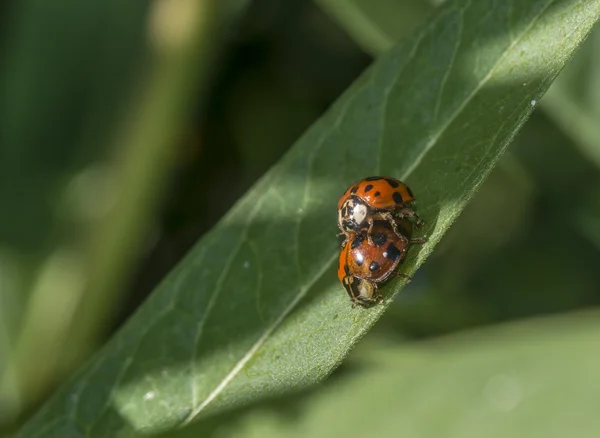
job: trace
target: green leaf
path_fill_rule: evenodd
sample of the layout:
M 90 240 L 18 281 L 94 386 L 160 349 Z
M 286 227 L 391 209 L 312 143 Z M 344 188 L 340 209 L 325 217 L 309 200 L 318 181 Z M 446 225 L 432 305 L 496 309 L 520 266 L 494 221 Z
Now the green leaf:
M 407 36 L 433 12 L 434 8 L 433 3 L 426 0 L 314 0 L 324 11 L 339 23 L 360 47 L 370 54 L 377 55 L 391 48 L 395 42 Z
M 358 352 L 359 361 L 353 372 L 341 376 L 321 391 L 300 397 L 287 408 L 293 408 L 296 414 L 291 420 L 279 410 L 259 409 L 252 410 L 231 426 L 221 426 L 218 436 L 267 438 L 272 437 L 395 437 L 401 435 L 422 437 L 477 438 L 484 436 L 492 438 L 514 437 L 543 438 L 550 436 L 595 437 L 600 425 L 595 402 L 600 388 L 599 352 L 591 347 L 600 341 L 599 313 L 595 312 L 520 322 L 506 326 L 419 343 L 407 343 L 399 347 L 391 343 L 380 343 Z M 194 427 L 177 437 L 207 436 L 193 433 Z
M 212 75 L 212 56 L 229 26 L 245 5 L 246 0 L 207 0 L 184 3 L 157 2 L 153 7 L 146 0 L 73 3 L 69 0 L 59 0 L 51 3 L 28 0 L 14 4 L 14 16 L 6 30 L 7 49 L 0 72 L 0 206 L 0 407 L 0 429 L 39 402 L 42 397 L 95 350 L 122 302 L 121 292 L 132 274 L 132 267 L 147 248 L 149 230 L 154 224 L 156 207 L 178 154 L 177 141 L 193 101 L 203 92 Z M 185 14 L 190 18 L 173 28 L 173 12 Z
M 405 281 L 396 279 L 383 289 L 387 304 L 369 309 L 352 308 L 335 275 L 338 248 L 335 207 L 338 196 L 355 180 L 374 174 L 392 175 L 410 184 L 419 202 L 419 211 L 427 223 L 428 244 L 412 248 L 401 270 L 411 276 L 426 259 L 533 109 L 535 104 L 599 17 L 600 0 L 538 0 L 525 3 L 514 1 L 462 1 L 446 5 L 426 26 L 378 60 L 289 151 L 190 252 L 96 358 L 42 408 L 19 433 L 21 437 L 107 436 L 129 428 L 149 432 L 179 426 L 271 395 L 301 388 L 326 378 L 377 319 Z
M 555 81 L 542 102 L 542 107 L 551 118 L 573 141 L 585 157 L 598 166 L 600 166 L 600 130 L 597 121 L 600 116 L 600 57 L 598 51 L 600 44 L 600 32 L 595 30 L 574 59 Z

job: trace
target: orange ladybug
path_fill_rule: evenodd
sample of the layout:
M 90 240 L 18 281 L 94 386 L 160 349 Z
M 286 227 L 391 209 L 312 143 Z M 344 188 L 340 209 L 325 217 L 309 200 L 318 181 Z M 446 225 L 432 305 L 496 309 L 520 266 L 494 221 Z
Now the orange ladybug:
M 349 244 L 343 247 L 340 254 L 338 270 L 338 277 L 353 303 L 367 306 L 376 301 L 383 302 L 378 292 L 378 284 L 387 280 L 394 272 L 399 264 L 405 256 L 410 243 L 422 243 L 426 240 L 421 238 L 411 239 L 412 225 L 408 220 L 402 219 L 395 222 L 396 228 L 386 220 L 376 220 L 373 224 L 371 238 L 371 243 L 368 239 L 366 229 L 351 237 Z M 404 273 L 395 275 L 407 277 Z
M 359 233 L 361 229 L 368 228 L 367 239 L 371 239 L 374 221 L 379 219 L 386 220 L 394 227 L 396 218 L 409 218 L 415 221 L 415 225 L 418 229 L 424 224 L 411 207 L 412 202 L 416 199 L 408 186 L 395 178 L 374 176 L 362 179 L 348 188 L 338 201 L 338 226 L 345 236 L 347 242 L 351 235 Z M 400 237 L 401 233 L 397 230 L 393 230 Z

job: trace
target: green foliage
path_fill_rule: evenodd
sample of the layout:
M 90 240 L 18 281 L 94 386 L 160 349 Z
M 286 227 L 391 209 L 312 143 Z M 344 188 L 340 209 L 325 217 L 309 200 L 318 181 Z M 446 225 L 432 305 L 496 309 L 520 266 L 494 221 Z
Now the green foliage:
M 23 428 L 19 436 L 105 436 L 129 429 L 155 431 L 174 427 L 290 390 L 303 388 L 326 377 L 382 313 L 388 304 L 370 309 L 352 308 L 334 276 L 339 243 L 335 240 L 335 204 L 340 192 L 354 180 L 370 174 L 394 175 L 409 183 L 417 195 L 429 242 L 420 249 L 414 248 L 401 269 L 412 275 L 450 226 L 533 109 L 539 99 L 598 18 L 600 2 L 586 0 L 562 2 L 543 0 L 530 2 L 455 2 L 440 9 L 435 18 L 378 60 L 291 149 L 188 254 L 108 345 Z M 399 279 L 384 289 L 387 304 L 404 286 Z
M 120 293 L 133 278 L 152 228 L 160 229 L 160 242 L 189 232 L 187 224 L 201 222 L 201 238 L 173 269 L 143 264 L 140 275 L 145 281 L 171 271 L 98 353 L 42 405 L 17 433 L 18 437 L 136 436 L 159 432 L 169 436 L 363 436 L 432 435 L 480 436 L 485 433 L 542 436 L 563 428 L 585 432 L 598 428 L 591 407 L 596 354 L 586 347 L 599 337 L 593 314 L 521 323 L 495 331 L 410 343 L 398 341 L 409 336 L 427 336 L 537 313 L 561 311 L 598 302 L 596 269 L 600 237 L 597 168 L 576 154 L 578 149 L 597 164 L 599 145 L 594 119 L 600 103 L 592 39 L 557 84 L 544 107 L 580 148 L 564 152 L 565 139 L 538 113 L 516 141 L 515 153 L 498 161 L 554 80 L 600 18 L 600 0 L 450 1 L 439 7 L 419 0 L 317 0 L 319 8 L 289 2 L 292 27 L 268 22 L 277 2 L 256 2 L 241 23 L 245 0 L 143 3 L 68 4 L 66 0 L 51 5 L 27 0 L 13 7 L 0 80 L 1 188 L 0 243 L 0 428 L 22 416 L 95 347 L 107 321 L 117 319 Z M 416 195 L 428 243 L 412 247 L 399 270 L 416 278 L 404 293 L 405 280 L 393 279 L 381 289 L 386 303 L 368 309 L 352 307 L 337 279 L 336 201 L 348 184 L 368 175 L 391 175 L 408 183 Z M 232 63 L 242 78 L 232 80 L 212 65 L 226 35 L 263 41 L 267 27 L 278 28 L 269 50 L 277 68 Z M 354 44 L 379 57 L 329 106 L 346 78 L 354 78 L 365 61 Z M 319 54 L 306 63 L 296 45 L 299 35 L 311 35 L 302 43 Z M 201 109 L 195 142 L 186 137 L 195 104 Z M 330 108 L 287 150 L 287 145 L 327 104 Z M 244 189 L 286 150 L 286 154 L 243 195 Z M 347 354 L 381 316 L 381 321 L 348 359 Z M 525 224 L 539 211 L 546 221 L 532 229 Z M 575 197 L 567 181 L 591 186 Z M 468 203 L 498 162 L 500 166 L 467 208 Z M 156 212 L 163 192 L 170 197 L 159 218 Z M 171 250 L 157 245 L 153 253 L 168 258 Z M 351 39 L 344 37 L 326 17 L 333 18 Z M 182 179 L 169 188 L 169 171 Z M 196 153 L 202 166 L 185 163 Z M 239 200 L 223 218 L 220 212 Z M 561 399 L 577 400 L 565 408 Z M 416 272 L 431 254 L 431 263 Z M 457 226 L 450 227 L 467 206 Z
M 573 314 L 567 317 L 532 320 L 468 335 L 464 334 L 421 343 L 407 343 L 400 346 L 392 342 L 373 342 L 357 349 L 348 371 L 319 391 L 298 396 L 287 407 L 288 416 L 282 416 L 265 407 L 249 411 L 232 424 L 222 424 L 213 436 L 244 437 L 306 437 L 357 436 L 397 437 L 400 431 L 409 436 L 432 437 L 501 437 L 512 436 L 545 437 L 557 434 L 572 434 L 583 437 L 592 436 L 600 425 L 593 402 L 600 388 L 598 381 L 598 352 L 588 347 L 600 339 L 597 311 L 589 314 Z M 206 436 L 199 426 L 172 438 Z
M 395 42 L 408 35 L 413 31 L 416 25 L 423 22 L 426 17 L 433 14 L 435 2 L 406 0 L 316 0 L 316 2 L 340 24 L 365 51 L 375 55 L 379 54 L 391 48 Z
M 197 93 L 203 93 L 216 44 L 220 43 L 221 27 L 241 11 L 244 0 L 207 1 L 198 6 L 186 5 L 181 10 L 190 16 L 174 33 L 169 20 L 173 8 L 140 2 L 75 3 L 63 0 L 49 4 L 32 1 L 16 2 L 8 7 L 11 13 L 3 30 L 9 50 L 3 53 L 0 77 L 0 129 L 2 133 L 0 156 L 0 303 L 0 426 L 12 421 L 38 401 L 95 350 L 118 312 L 122 291 L 146 245 L 150 228 L 154 227 L 156 209 L 177 155 L 176 143 Z M 44 366 L 40 367 L 38 358 L 44 358 Z
M 544 108 L 552 119 L 574 140 L 574 145 L 579 147 L 584 155 L 597 165 L 600 165 L 600 130 L 596 122 L 600 114 L 600 82 L 598 78 L 600 59 L 598 52 L 598 47 L 600 43 L 600 33 L 596 30 L 591 35 L 577 55 L 554 84 L 544 100 Z

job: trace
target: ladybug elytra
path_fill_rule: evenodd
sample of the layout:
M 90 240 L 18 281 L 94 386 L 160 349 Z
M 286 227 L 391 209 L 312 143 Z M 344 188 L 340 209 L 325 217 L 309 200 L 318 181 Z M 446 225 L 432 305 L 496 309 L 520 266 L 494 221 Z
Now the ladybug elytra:
M 346 238 L 346 242 L 354 234 L 359 233 L 361 229 L 367 228 L 367 239 L 371 239 L 374 221 L 379 219 L 386 220 L 394 227 L 395 218 L 409 218 L 415 221 L 416 228 L 420 228 L 422 222 L 411 207 L 411 203 L 416 199 L 408 186 L 395 178 L 374 176 L 363 179 L 349 187 L 338 201 L 338 226 Z M 401 232 L 394 230 L 400 238 Z
M 381 303 L 382 299 L 378 292 L 378 284 L 387 280 L 394 272 L 399 264 L 405 256 L 410 243 L 423 243 L 424 239 L 410 239 L 412 224 L 406 219 L 395 220 L 395 227 L 386 220 L 377 220 L 373 222 L 371 239 L 367 239 L 367 231 L 363 230 L 352 237 L 348 244 L 343 247 L 339 257 L 338 277 L 353 303 L 367 306 L 376 301 Z M 407 277 L 403 273 L 395 275 Z

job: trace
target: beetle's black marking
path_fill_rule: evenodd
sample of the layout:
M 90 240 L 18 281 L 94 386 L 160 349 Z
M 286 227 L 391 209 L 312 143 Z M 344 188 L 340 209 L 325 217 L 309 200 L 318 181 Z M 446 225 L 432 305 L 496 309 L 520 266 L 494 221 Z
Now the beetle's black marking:
M 354 290 L 352 290 L 356 287 L 353 285 L 354 281 L 354 277 L 349 276 L 345 276 L 343 280 L 343 283 L 345 291 L 346 291 L 350 298 L 354 298 L 356 295 Z
M 351 221 L 343 221 L 342 224 L 343 228 L 346 229 L 354 231 L 357 231 L 359 227 L 358 226 L 353 220 L 349 220 Z
M 379 197 L 380 196 L 380 192 L 378 191 L 377 190 L 374 194 L 375 197 Z
M 388 237 L 384 234 L 386 233 L 377 232 L 379 233 L 373 233 L 372 235 L 372 239 L 373 243 L 377 246 L 381 246 L 386 242 L 387 238 Z
M 355 258 L 355 262 L 357 266 L 362 266 L 364 263 L 364 258 L 360 257 L 361 258 L 356 257 L 358 258 Z
M 372 272 L 377 270 L 380 269 L 380 264 L 375 261 L 371 262 L 371 263 L 369 267 L 369 270 Z
M 351 189 L 350 193 L 354 195 L 357 191 L 358 189 L 358 185 L 356 185 Z
M 344 286 L 347 293 L 351 299 L 354 299 L 359 297 L 360 296 L 360 292 L 358 290 L 358 285 L 353 276 L 346 276 L 344 279 Z
M 410 197 L 413 198 L 414 198 L 414 196 L 412 190 L 407 186 L 406 185 L 406 190 Z
M 366 193 L 373 189 L 373 185 L 370 184 L 366 186 L 364 190 L 364 193 Z
M 397 188 L 399 185 L 400 184 L 396 181 L 392 179 L 388 178 L 384 178 L 387 183 L 393 188 Z
M 358 247 L 363 243 L 364 239 L 364 237 L 363 236 L 359 234 L 352 240 L 351 247 L 352 249 L 356 249 Z
M 392 243 L 390 243 L 386 249 L 387 255 L 385 256 L 389 259 L 396 261 L 402 254 L 400 250 Z
M 382 177 L 378 176 L 374 176 L 370 177 L 363 179 L 366 181 L 376 181 L 382 179 Z
M 344 265 L 344 270 L 347 275 L 348 275 L 350 270 L 348 265 L 346 265 L 348 264 Z
M 394 192 L 392 196 L 395 203 L 398 204 L 402 204 L 404 201 L 401 194 L 398 192 Z

